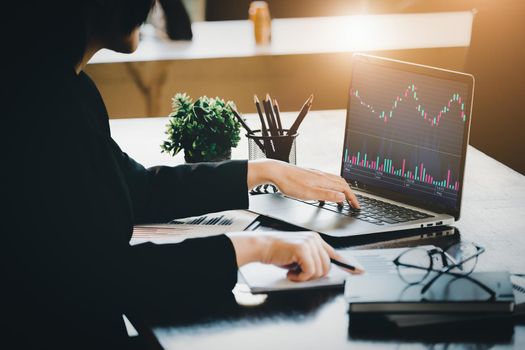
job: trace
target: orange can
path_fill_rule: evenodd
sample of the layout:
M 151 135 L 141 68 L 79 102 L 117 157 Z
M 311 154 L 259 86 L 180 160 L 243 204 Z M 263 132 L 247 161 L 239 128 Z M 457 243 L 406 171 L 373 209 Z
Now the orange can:
M 268 3 L 265 1 L 252 1 L 249 8 L 249 17 L 253 24 L 254 33 L 255 41 L 257 45 L 268 45 L 271 41 L 271 18 Z

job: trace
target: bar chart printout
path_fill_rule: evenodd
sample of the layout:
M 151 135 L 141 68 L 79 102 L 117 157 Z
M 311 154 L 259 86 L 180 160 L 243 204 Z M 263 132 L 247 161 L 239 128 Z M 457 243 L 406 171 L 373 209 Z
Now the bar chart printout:
M 468 96 L 468 86 L 464 83 L 394 69 L 359 61 L 354 68 L 350 101 L 349 117 L 346 132 L 346 142 L 343 155 L 344 164 L 343 173 L 345 178 L 358 181 L 367 185 L 415 196 L 424 200 L 436 202 L 442 207 L 456 209 L 460 184 L 459 180 L 464 133 L 468 123 L 468 113 L 466 103 Z

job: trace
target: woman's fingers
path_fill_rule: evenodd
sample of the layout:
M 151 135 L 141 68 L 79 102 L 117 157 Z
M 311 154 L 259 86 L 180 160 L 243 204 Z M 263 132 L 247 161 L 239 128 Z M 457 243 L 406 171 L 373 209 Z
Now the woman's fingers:
M 343 201 L 348 200 L 353 207 L 359 209 L 360 207 L 359 203 L 355 195 L 348 186 L 346 189 L 344 186 L 338 185 L 328 185 L 327 187 L 323 187 L 311 188 L 309 190 L 305 191 L 305 195 L 309 197 L 308 199 L 322 200 L 340 203 L 345 202 Z
M 260 233 L 233 232 L 228 235 L 234 247 L 237 258 L 237 265 L 240 267 L 251 262 L 259 261 L 265 264 L 272 264 L 283 268 L 288 269 L 288 278 L 293 281 L 305 281 L 318 278 L 325 276 L 329 273 L 331 266 L 331 258 L 346 263 L 345 259 L 338 254 L 331 246 L 324 241 L 317 232 L 283 232 L 278 235 L 275 233 L 268 234 Z M 359 273 L 363 271 L 358 268 L 351 273 Z
M 346 199 L 345 194 L 339 191 L 325 188 L 317 187 L 313 187 L 304 191 L 304 196 L 308 197 L 308 199 L 313 199 L 322 201 L 337 202 L 342 202 Z
M 288 269 L 287 278 L 292 281 L 306 281 L 320 278 L 327 275 L 331 268 L 331 258 L 346 263 L 345 259 L 336 252 L 335 249 L 325 242 L 318 233 L 312 232 L 299 232 L 293 233 L 289 232 L 286 238 L 272 238 L 269 250 L 262 257 L 263 263 L 270 263 Z M 355 273 L 364 272 L 356 266 L 356 269 L 348 272 Z
M 345 195 L 348 201 L 349 201 L 353 208 L 359 209 L 361 208 L 357 198 L 355 194 L 353 192 L 347 184 L 347 189 L 344 190 Z
M 332 182 L 326 185 L 328 188 L 343 193 L 345 197 L 351 205 L 355 208 L 360 208 L 357 197 L 355 195 L 346 181 L 341 177 L 333 174 L 323 173 L 326 178 Z
M 321 246 L 319 252 L 321 257 L 322 265 L 322 276 L 324 276 L 328 274 L 331 268 L 331 263 L 329 254 L 323 246 Z
M 355 208 L 359 208 L 358 200 L 345 180 L 339 176 L 312 169 L 306 169 L 277 161 L 268 161 L 264 162 L 249 162 L 248 185 L 252 187 L 260 183 L 266 183 L 270 182 L 277 186 L 284 194 L 303 199 L 328 200 L 326 201 L 343 202 L 346 200 Z M 324 192 L 318 189 L 330 190 Z M 339 191 L 340 195 L 333 193 Z
M 332 198 L 340 198 L 340 200 L 332 200 L 328 198 L 323 197 L 317 198 L 314 197 L 310 199 L 324 200 L 338 202 L 344 202 L 345 198 L 354 208 L 360 208 L 360 206 L 357 198 L 346 181 L 346 180 L 339 176 L 332 174 L 326 173 L 316 170 L 309 169 L 308 172 L 316 178 L 313 182 L 315 185 L 312 187 L 316 187 L 319 189 L 324 189 L 333 191 L 338 192 L 342 194 L 341 196 L 337 195 L 332 195 Z M 322 195 L 328 193 L 319 193 Z
M 310 280 L 315 274 L 315 263 L 313 255 L 308 245 L 305 241 L 298 249 L 298 253 L 297 264 L 299 265 L 300 269 L 289 270 L 287 276 L 290 280 L 300 282 Z
M 299 245 L 296 249 L 297 262 L 299 269 L 290 270 L 287 275 L 290 280 L 295 281 L 304 281 L 321 278 L 329 273 L 331 265 L 329 254 L 322 243 L 323 241 L 317 233 L 312 232 L 308 238 Z
M 316 238 L 312 237 L 309 241 L 310 246 L 314 260 L 315 264 L 315 269 L 314 278 L 319 278 L 324 276 L 327 274 L 324 272 L 325 268 L 324 266 L 326 263 L 325 258 L 322 254 L 323 250 L 324 250 L 322 246 L 319 245 Z M 328 265 L 329 263 L 329 257 L 328 259 Z

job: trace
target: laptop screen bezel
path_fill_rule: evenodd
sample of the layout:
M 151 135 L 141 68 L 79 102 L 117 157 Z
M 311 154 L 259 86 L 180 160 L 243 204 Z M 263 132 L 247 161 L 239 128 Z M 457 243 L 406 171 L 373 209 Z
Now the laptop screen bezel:
M 414 195 L 407 195 L 401 192 L 394 191 L 364 183 L 350 177 L 344 177 L 344 151 L 341 157 L 341 169 L 340 173 L 350 185 L 351 187 L 361 191 L 366 192 L 389 199 L 438 213 L 449 214 L 458 220 L 460 216 L 462 197 L 464 185 L 464 177 L 467 148 L 469 139 L 472 111 L 474 88 L 474 77 L 469 74 L 433 67 L 406 62 L 374 56 L 362 54 L 354 54 L 352 58 L 352 64 L 351 77 L 349 89 L 344 135 L 343 150 L 347 143 L 348 128 L 350 124 L 351 92 L 355 67 L 358 62 L 364 62 L 390 68 L 463 83 L 467 84 L 468 88 L 468 93 L 466 106 L 467 124 L 464 129 L 462 144 L 461 159 L 458 180 L 460 184 L 458 194 L 456 208 L 452 209 L 441 205 L 430 199 L 426 199 L 418 198 Z

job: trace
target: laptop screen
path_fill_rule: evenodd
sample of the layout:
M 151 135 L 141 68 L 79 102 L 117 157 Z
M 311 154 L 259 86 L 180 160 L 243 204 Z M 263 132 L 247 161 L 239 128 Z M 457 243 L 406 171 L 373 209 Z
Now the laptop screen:
M 382 196 L 438 212 L 450 214 L 458 218 L 459 214 L 465 157 L 469 131 L 473 84 L 473 79 L 470 75 L 362 55 L 355 55 L 354 59 L 343 153 L 342 176 L 354 186 Z

